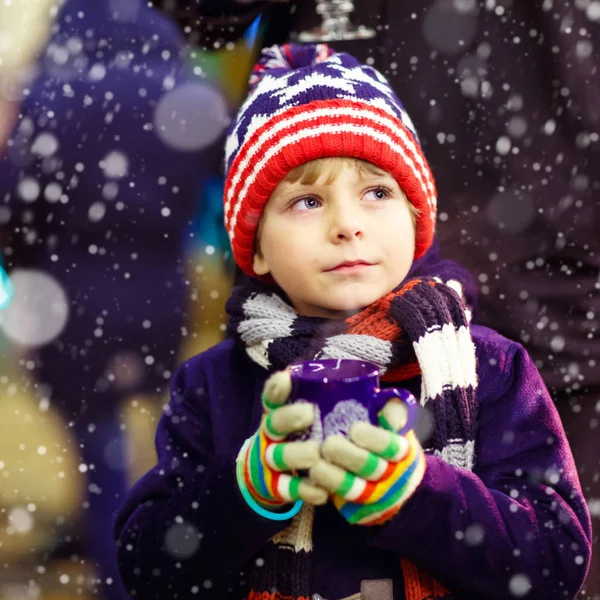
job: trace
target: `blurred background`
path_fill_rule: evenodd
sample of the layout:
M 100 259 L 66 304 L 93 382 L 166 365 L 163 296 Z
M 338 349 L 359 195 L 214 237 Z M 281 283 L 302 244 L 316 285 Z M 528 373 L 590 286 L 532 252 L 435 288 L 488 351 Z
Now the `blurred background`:
M 110 522 L 127 488 L 155 463 L 153 441 L 157 420 L 168 397 L 169 376 L 176 364 L 221 340 L 224 328 L 224 305 L 234 277 L 222 215 L 221 145 L 232 112 L 241 102 L 256 50 L 259 17 L 228 47 L 199 48 L 170 11 L 129 0 L 76 1 L 24 0 L 0 5 L 0 139 L 4 150 L 0 168 L 0 522 L 0 599 L 127 597 L 116 580 Z
M 249 72 L 263 45 L 288 42 L 326 41 L 379 69 L 388 77 L 415 122 L 438 183 L 440 206 L 438 232 L 444 256 L 464 262 L 478 279 L 480 297 L 476 319 L 525 344 L 554 396 L 572 445 L 585 494 L 595 521 L 596 550 L 600 512 L 600 387 L 598 209 L 600 182 L 600 2 L 592 0 L 559 3 L 546 0 L 356 0 L 93 0 L 14 0 L 0 2 L 0 599 L 126 598 L 114 566 L 111 520 L 129 486 L 155 463 L 153 439 L 175 365 L 223 339 L 226 300 L 237 277 L 222 220 L 222 146 L 232 115 L 244 98 Z M 597 552 L 582 597 L 600 600 L 600 571 Z

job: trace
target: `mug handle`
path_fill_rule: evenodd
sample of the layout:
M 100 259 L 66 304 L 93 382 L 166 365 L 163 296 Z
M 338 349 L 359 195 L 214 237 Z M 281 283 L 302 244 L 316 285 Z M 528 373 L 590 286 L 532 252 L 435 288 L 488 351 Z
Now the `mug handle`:
M 373 396 L 374 404 L 376 411 L 373 417 L 377 418 L 378 413 L 390 399 L 397 398 L 403 403 L 407 410 L 407 420 L 405 424 L 397 433 L 400 435 L 404 435 L 414 428 L 418 413 L 418 403 L 414 395 L 404 388 L 389 388 L 385 389 L 376 389 Z

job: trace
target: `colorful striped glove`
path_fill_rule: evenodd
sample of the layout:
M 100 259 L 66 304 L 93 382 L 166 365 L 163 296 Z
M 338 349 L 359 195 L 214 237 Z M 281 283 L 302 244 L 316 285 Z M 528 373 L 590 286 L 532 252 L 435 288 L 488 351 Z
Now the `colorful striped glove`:
M 244 487 L 256 503 L 261 507 L 271 511 L 278 511 L 287 503 L 303 500 L 314 505 L 325 504 L 329 498 L 327 492 L 312 483 L 308 478 L 297 476 L 295 470 L 308 469 L 320 460 L 319 447 L 315 440 L 301 441 L 285 441 L 289 434 L 305 430 L 313 423 L 314 413 L 313 405 L 309 403 L 299 403 L 285 405 L 291 389 L 290 372 L 282 371 L 272 375 L 265 384 L 262 397 L 264 412 L 258 431 L 248 439 L 238 454 L 238 484 L 243 493 Z
M 354 423 L 350 431 L 350 439 L 337 434 L 326 439 L 322 447 L 322 453 L 325 459 L 319 462 L 309 470 L 310 479 L 316 484 L 328 490 L 332 495 L 333 503 L 349 523 L 363 525 L 379 525 L 391 519 L 414 492 L 422 480 L 426 466 L 425 455 L 412 429 L 404 436 L 397 434 L 406 421 L 406 408 L 398 401 L 392 400 L 387 403 L 379 414 L 379 427 L 363 422 Z

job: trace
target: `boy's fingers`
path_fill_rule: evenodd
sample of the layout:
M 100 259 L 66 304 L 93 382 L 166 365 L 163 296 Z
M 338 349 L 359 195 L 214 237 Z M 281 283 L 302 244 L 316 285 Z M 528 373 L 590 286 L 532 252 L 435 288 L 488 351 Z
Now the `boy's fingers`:
M 300 469 L 308 469 L 315 464 L 320 459 L 319 447 L 316 441 L 310 440 L 306 441 L 287 442 L 271 444 L 267 447 L 265 454 L 265 459 L 268 465 L 274 470 L 279 472 Z
M 268 414 L 265 420 L 265 432 L 275 440 L 290 433 L 304 430 L 312 425 L 314 417 L 314 408 L 311 403 L 299 402 L 298 403 L 279 407 L 272 412 Z
M 323 505 L 327 503 L 329 495 L 328 495 L 327 491 L 311 482 L 308 478 L 301 478 L 299 486 L 299 494 L 300 498 L 310 504 L 317 505 Z
M 331 463 L 340 467 L 351 473 L 370 481 L 376 481 L 380 479 L 387 469 L 388 462 L 377 456 L 376 454 L 358 446 L 350 441 L 342 435 L 335 435 L 326 439 L 322 447 L 323 456 Z
M 352 441 L 358 446 L 370 451 L 384 459 L 391 462 L 396 462 L 402 459 L 408 451 L 409 447 L 409 443 L 406 438 L 395 433 L 373 425 L 366 422 L 357 422 L 351 428 L 349 434 Z
M 408 420 L 408 410 L 405 404 L 398 400 L 389 400 L 379 413 L 379 424 L 385 429 L 396 432 L 404 427 Z
M 280 474 L 278 484 L 278 491 L 283 500 L 290 502 L 294 502 L 299 500 L 303 500 L 310 504 L 319 505 L 325 504 L 328 500 L 328 496 L 327 492 L 306 478 L 303 478 L 286 474 Z
M 367 486 L 366 480 L 356 476 L 336 465 L 331 464 L 324 460 L 320 460 L 310 469 L 309 474 L 310 480 L 315 484 L 333 494 L 339 495 L 349 501 L 353 501 L 360 497 Z
M 291 378 L 289 372 L 284 370 L 273 373 L 265 382 L 262 395 L 263 408 L 268 412 L 284 404 L 288 398 L 291 392 Z

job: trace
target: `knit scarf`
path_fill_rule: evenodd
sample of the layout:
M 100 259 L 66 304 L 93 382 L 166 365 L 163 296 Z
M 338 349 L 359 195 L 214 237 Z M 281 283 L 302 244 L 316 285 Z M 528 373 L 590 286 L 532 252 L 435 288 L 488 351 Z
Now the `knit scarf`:
M 429 409 L 433 426 L 430 438 L 423 442 L 425 452 L 438 456 L 450 464 L 472 471 L 477 417 L 476 389 L 477 385 L 475 350 L 469 331 L 470 310 L 466 307 L 473 298 L 465 298 L 474 287 L 468 273 L 451 261 L 439 261 L 433 264 L 435 275 L 431 272 L 432 265 L 407 280 L 377 302 L 345 320 L 329 320 L 298 315 L 280 289 L 251 279 L 235 289 L 227 304 L 229 317 L 228 334 L 244 344 L 249 358 L 268 371 L 283 369 L 295 361 L 326 358 L 347 358 L 369 361 L 379 365 L 382 381 L 398 383 L 421 375 L 421 405 Z M 254 576 L 248 600 L 309 600 L 314 507 L 305 504 L 288 527 L 272 538 L 265 549 L 264 563 Z M 451 599 L 452 595 L 441 585 L 407 559 L 400 558 L 407 600 Z

